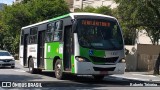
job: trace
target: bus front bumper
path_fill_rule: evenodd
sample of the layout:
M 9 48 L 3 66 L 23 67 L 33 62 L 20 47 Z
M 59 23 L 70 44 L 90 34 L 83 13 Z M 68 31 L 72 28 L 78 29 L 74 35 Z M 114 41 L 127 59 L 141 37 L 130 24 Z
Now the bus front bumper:
M 126 66 L 126 63 L 118 63 L 115 65 L 95 65 L 89 62 L 79 62 L 81 63 L 77 63 L 77 69 L 75 70 L 75 74 L 79 75 L 77 74 L 84 75 L 104 75 L 119 74 L 124 74 Z

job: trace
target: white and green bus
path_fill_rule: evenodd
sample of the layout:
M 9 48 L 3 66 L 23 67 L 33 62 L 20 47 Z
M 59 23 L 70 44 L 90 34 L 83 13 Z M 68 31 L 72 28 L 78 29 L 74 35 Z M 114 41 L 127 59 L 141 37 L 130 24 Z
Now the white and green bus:
M 116 74 L 123 74 L 125 71 L 124 48 L 124 43 L 122 35 L 122 31 L 116 18 L 110 16 L 92 13 L 69 13 L 69 14 L 61 16 L 41 22 L 24 27 L 22 27 L 21 34 L 20 44 L 19 57 L 21 64 L 22 65 L 29 68 L 30 73 L 36 73 L 43 70 L 50 70 L 55 71 L 55 75 L 57 79 L 63 79 L 65 73 L 68 73 L 76 75 L 92 75 L 96 79 L 103 79 L 105 75 Z

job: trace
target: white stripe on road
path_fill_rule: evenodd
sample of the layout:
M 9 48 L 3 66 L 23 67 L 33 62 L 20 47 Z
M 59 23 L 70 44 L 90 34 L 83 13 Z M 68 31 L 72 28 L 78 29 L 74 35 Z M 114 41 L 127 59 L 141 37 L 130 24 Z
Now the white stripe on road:
M 134 80 L 147 81 L 151 81 L 149 79 L 145 79 L 132 77 L 116 77 L 116 78 L 129 79 Z
M 148 75 L 138 74 L 133 74 L 131 75 L 135 75 L 147 77 L 157 77 L 153 75 Z
M 27 71 L 21 70 L 14 70 L 12 71 L 21 72 L 25 72 Z
M 150 79 L 137 78 L 131 77 L 127 77 L 124 79 L 129 79 L 142 81 L 160 81 L 160 80 Z
M 137 80 L 144 81 L 160 81 L 160 80 L 150 79 L 149 78 L 147 79 L 140 78 L 130 77 L 118 75 L 110 75 L 112 76 L 116 79 L 114 80 L 118 80 L 119 77 L 119 81 L 121 78 L 122 80 L 125 79 Z
M 128 79 L 136 80 L 145 81 L 150 81 L 152 80 L 146 79 L 138 78 L 130 77 L 125 78 Z

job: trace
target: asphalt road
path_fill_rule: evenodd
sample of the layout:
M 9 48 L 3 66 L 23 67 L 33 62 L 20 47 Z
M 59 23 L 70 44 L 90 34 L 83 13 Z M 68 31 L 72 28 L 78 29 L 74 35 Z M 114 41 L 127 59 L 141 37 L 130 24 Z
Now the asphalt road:
M 0 86 L 4 85 L 0 89 L 34 89 L 30 87 L 39 87 L 37 88 L 33 88 L 38 90 L 42 89 L 51 90 L 64 90 L 62 89 L 69 90 L 95 90 L 99 89 L 108 90 L 122 90 L 126 89 L 133 90 L 137 89 L 140 90 L 159 90 L 160 88 L 160 76 L 146 75 L 142 75 L 138 73 L 126 73 L 123 75 L 116 75 L 106 76 L 104 80 L 102 81 L 96 81 L 91 77 L 93 76 L 79 76 L 67 75 L 65 80 L 57 80 L 54 76 L 54 72 L 51 72 L 45 71 L 40 74 L 32 74 L 28 73 L 28 68 L 24 68 L 17 62 L 16 61 L 16 66 L 13 70 L 9 67 L 1 67 L 0 70 Z M 5 84 L 7 83 L 11 84 L 11 88 L 7 86 L 5 86 L 9 84 Z

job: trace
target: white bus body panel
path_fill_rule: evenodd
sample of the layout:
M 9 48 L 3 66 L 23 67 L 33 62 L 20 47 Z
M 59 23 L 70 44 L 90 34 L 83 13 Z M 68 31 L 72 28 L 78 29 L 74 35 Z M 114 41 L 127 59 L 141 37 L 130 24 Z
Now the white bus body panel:
M 46 53 L 48 48 L 47 49 L 47 44 L 45 42 L 44 47 L 44 64 L 45 68 L 44 66 L 45 70 L 47 69 L 47 65 L 45 57 L 46 58 L 47 57 Z
M 20 63 L 23 67 L 24 65 L 23 66 L 24 61 L 23 63 L 23 58 L 24 46 L 22 45 L 21 44 L 19 49 L 20 53 L 19 51 L 19 57 Z
M 32 56 L 34 63 L 34 68 L 37 68 L 37 44 L 31 44 L 33 45 L 28 45 L 27 52 L 28 53 L 27 57 Z
M 89 62 L 80 62 L 76 61 L 77 63 L 77 70 L 76 74 L 83 74 L 81 75 L 86 74 L 92 75 L 95 74 L 109 74 L 107 75 L 112 74 L 124 74 L 125 70 L 125 68 L 126 64 L 124 63 L 118 63 L 115 65 L 94 65 L 93 63 Z M 93 68 L 93 67 L 104 68 L 108 68 L 115 67 L 115 70 L 113 71 L 101 71 L 103 72 L 99 71 L 95 71 Z
M 124 63 L 118 63 L 118 62 L 110 64 L 109 66 L 109 64 L 103 65 L 96 65 L 91 62 L 79 62 L 75 59 L 73 60 L 75 60 L 74 64 L 75 68 L 75 74 L 81 74 L 79 75 L 83 74 L 81 75 L 85 74 L 86 75 L 91 74 L 89 75 L 98 74 L 107 74 L 105 75 L 110 74 L 124 74 L 126 66 L 126 64 Z M 119 57 L 117 61 L 124 58 L 124 49 L 120 50 L 108 51 L 110 50 L 106 51 L 108 50 L 105 51 L 105 56 L 103 57 Z M 77 56 L 81 56 L 80 55 L 79 51 L 80 52 L 79 48 L 80 48 L 78 41 L 78 37 L 76 33 L 74 35 L 74 40 L 76 48 L 75 46 L 74 50 L 75 50 L 74 54 L 75 56 L 73 57 Z M 102 68 L 110 68 L 114 67 L 113 68 L 115 67 L 114 71 L 105 71 L 105 73 L 101 73 L 104 71 L 95 71 L 93 67 Z M 113 52 L 117 54 L 115 55 L 114 55 L 110 53 L 114 53 Z

